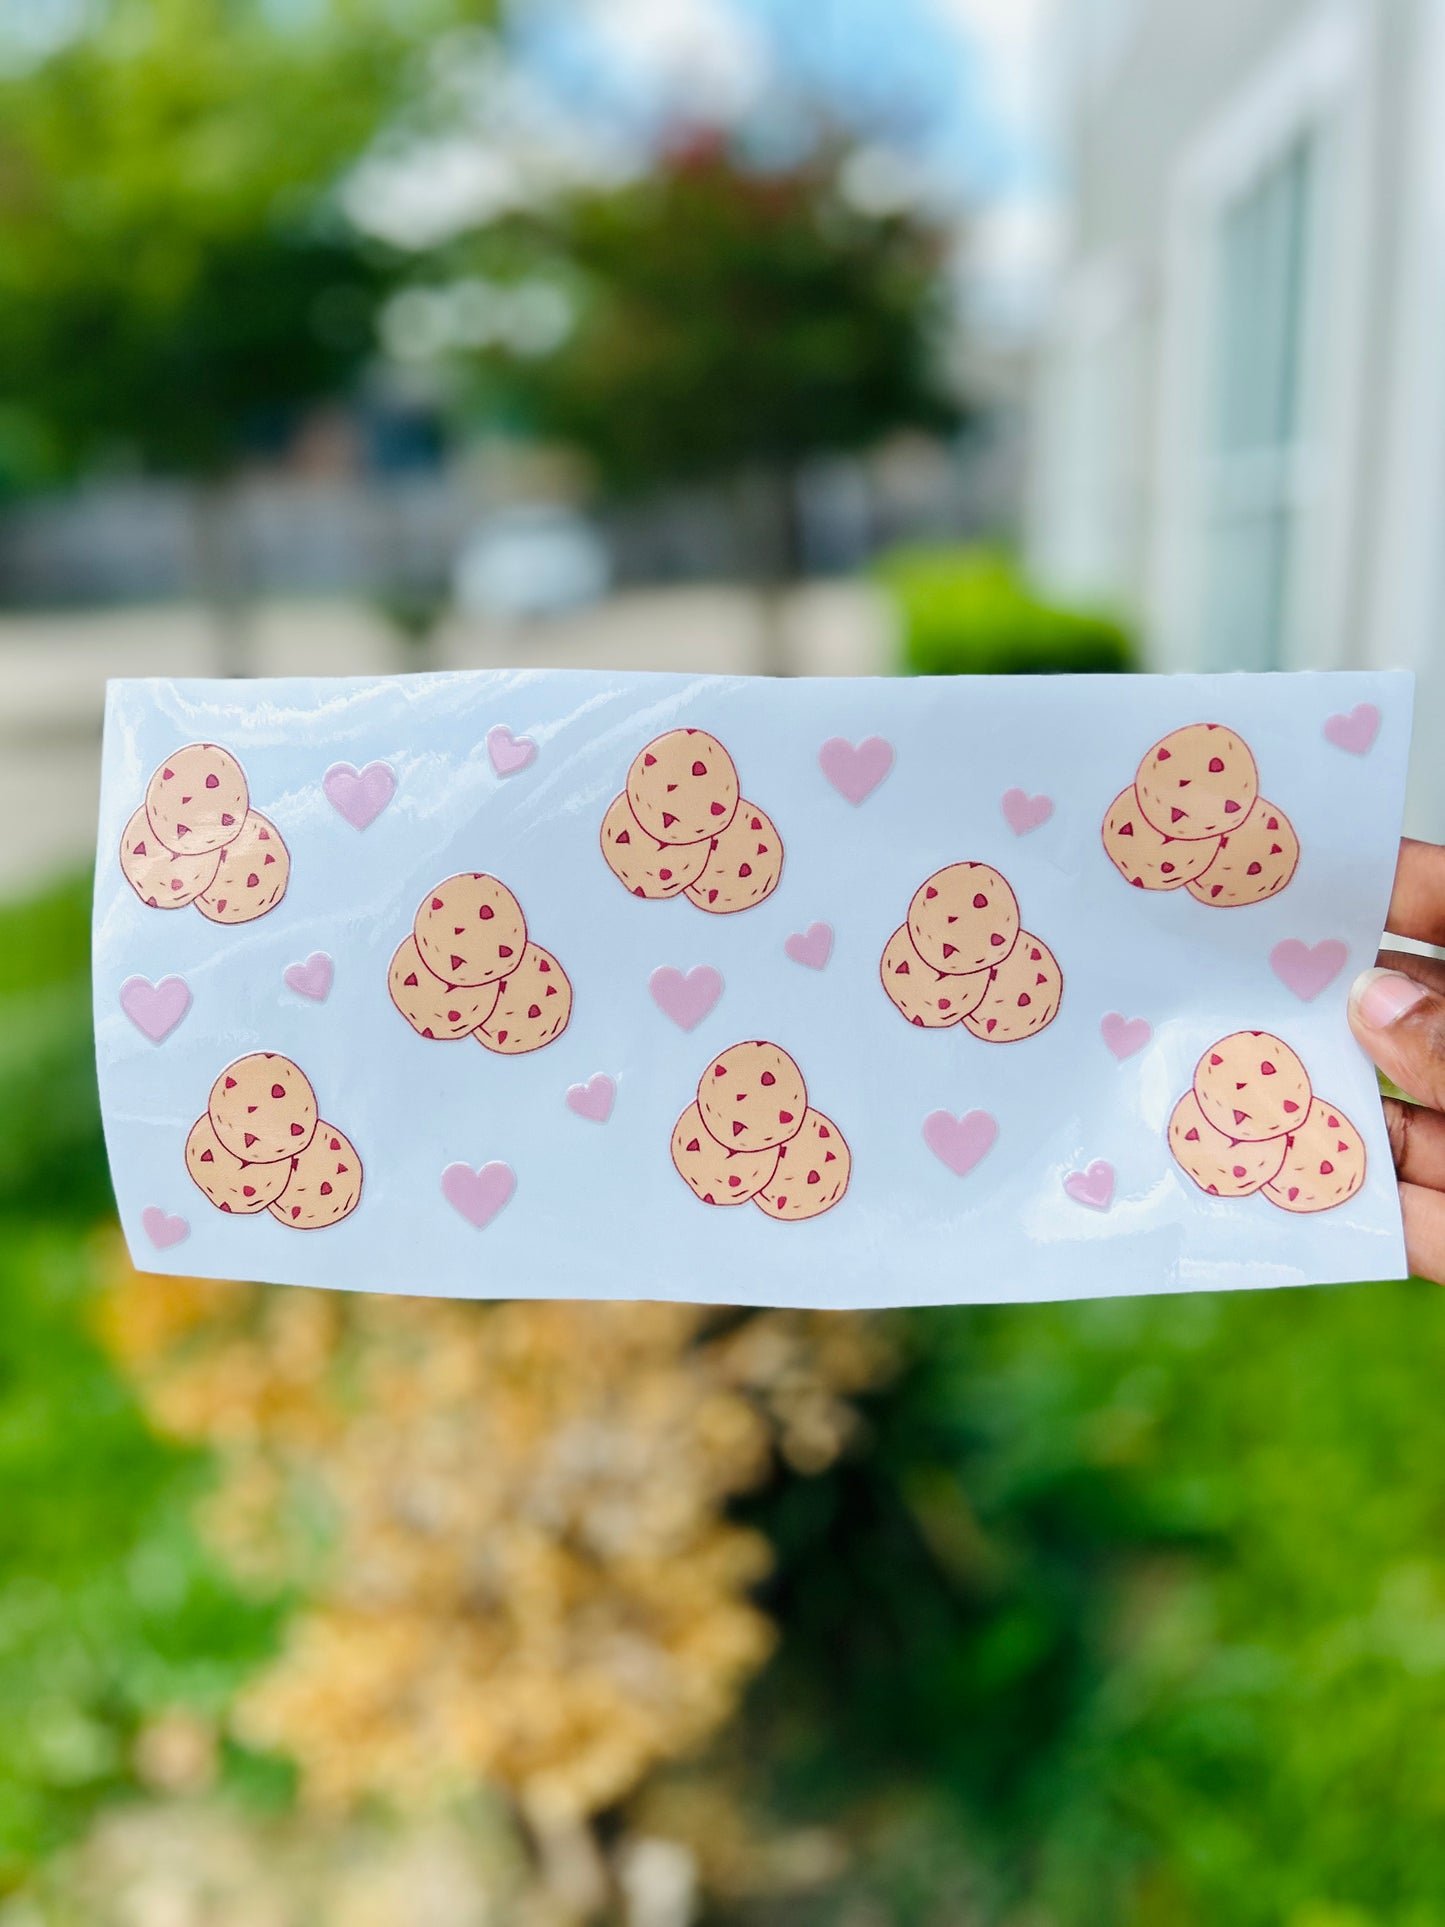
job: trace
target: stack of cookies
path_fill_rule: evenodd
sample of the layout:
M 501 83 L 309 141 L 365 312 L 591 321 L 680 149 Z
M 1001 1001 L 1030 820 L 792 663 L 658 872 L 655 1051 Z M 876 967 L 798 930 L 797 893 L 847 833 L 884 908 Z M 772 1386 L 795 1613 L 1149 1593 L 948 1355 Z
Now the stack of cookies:
M 1295 1213 L 1315 1213 L 1344 1203 L 1358 1191 L 1365 1177 L 1366 1155 L 1361 1134 L 1339 1107 L 1315 1095 L 1303 1061 L 1281 1038 L 1262 1031 L 1242 1031 L 1221 1039 L 1200 1057 L 1191 1086 L 1177 1102 L 1167 1130 L 1171 1153 L 1188 1176 L 1212 1197 L 1239 1198 L 1261 1193 L 1274 1205 Z
M 918 1028 L 946 1028 L 961 1024 L 982 1042 L 1003 1043 L 1022 1040 L 1043 1030 L 1058 1014 L 1064 984 L 1059 964 L 1043 940 L 1022 929 L 1016 895 L 999 871 L 979 861 L 955 862 L 925 879 L 913 895 L 905 923 L 891 935 L 880 959 L 880 976 L 885 992 L 903 1017 Z
M 431 1041 L 457 1041 L 471 1035 L 489 1051 L 508 1055 L 529 1053 L 550 1044 L 565 1030 L 572 1011 L 573 987 L 557 957 L 530 939 L 521 903 L 504 883 L 485 873 L 462 873 L 449 877 L 427 892 L 418 907 L 412 929 L 391 958 L 388 982 L 392 1001 L 414 1031 Z
M 185 1147 L 186 1170 L 210 1202 L 225 1214 L 255 1215 L 264 1210 L 284 1226 L 306 1230 L 330 1227 L 351 1214 L 360 1198 L 363 1178 L 361 1162 L 353 1145 L 338 1128 L 320 1118 L 312 1084 L 293 1061 L 277 1053 L 257 1052 L 234 1061 L 214 1080 L 206 1111 L 191 1128 Z
M 661 900 L 683 895 L 698 908 L 714 914 L 733 914 L 763 901 L 778 887 L 785 854 L 776 826 L 759 806 L 741 797 L 738 772 L 726 748 L 710 733 L 681 727 L 650 741 L 631 762 L 624 791 L 610 803 L 601 824 L 600 847 L 610 870 L 634 897 Z
M 818 1217 L 838 1202 L 847 1190 L 851 1168 L 850 1150 L 833 1120 L 810 1107 L 804 1078 L 796 1062 L 776 1044 L 752 1039 L 735 1044 L 716 1056 L 703 1072 L 695 1099 L 678 1119 L 671 1137 L 673 1164 L 695 1195 L 706 1205 L 727 1206 L 752 1201 L 768 1216 L 786 1222 Z
M 283 899 L 289 878 L 290 854 L 275 825 L 251 807 L 246 775 L 237 759 L 218 745 L 197 742 L 180 748 L 151 775 L 142 805 L 131 816 L 121 840 L 120 865 L 128 881 L 146 907 L 170 910 L 193 904 L 207 919 L 220 924 L 248 923 L 266 914 Z
M 1282 891 L 1294 874 L 1301 853 L 1298 838 L 1284 811 L 1260 796 L 1255 758 L 1241 737 L 1221 724 L 1201 723 L 1178 729 L 1157 742 L 1140 761 L 1134 782 L 1111 803 L 1101 828 L 1105 850 L 1122 877 L 1134 887 L 1150 890 L 1186 889 L 1196 900 L 1211 907 L 1238 907 L 1265 901 Z

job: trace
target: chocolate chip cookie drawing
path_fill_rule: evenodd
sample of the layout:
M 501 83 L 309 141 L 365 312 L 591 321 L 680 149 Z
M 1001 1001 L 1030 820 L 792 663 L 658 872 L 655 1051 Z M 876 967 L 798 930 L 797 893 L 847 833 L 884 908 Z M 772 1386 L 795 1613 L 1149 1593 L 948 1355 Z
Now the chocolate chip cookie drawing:
M 1365 1180 L 1367 1158 L 1361 1133 L 1339 1107 L 1315 1095 L 1305 1063 L 1284 1039 L 1265 1031 L 1241 1031 L 1216 1041 L 1200 1057 L 1190 1086 L 1175 1103 L 1166 1134 L 1174 1160 L 1200 1189 L 1212 1196 L 1234 1199 L 1260 1195 L 1287 1212 L 1309 1214 L 1333 1208 L 1354 1196 Z
M 879 976 L 886 995 L 908 1023 L 923 1029 L 962 1027 L 982 1041 L 999 1044 L 1023 1040 L 1045 1029 L 1058 1014 L 1065 985 L 1062 970 L 1047 943 L 1022 927 L 1018 901 L 1007 879 L 991 865 L 971 860 L 951 864 L 924 879 L 911 897 L 905 922 L 889 938 L 880 959 Z
M 246 773 L 233 753 L 214 743 L 193 743 L 176 750 L 151 774 L 142 803 L 125 826 L 118 855 L 122 874 L 145 906 L 168 910 L 193 905 L 213 924 L 239 924 L 254 921 L 276 907 L 287 891 L 291 865 L 290 853 L 275 823 L 252 807 Z
M 1286 812 L 1260 794 L 1256 760 L 1241 736 L 1221 723 L 1207 721 L 1178 728 L 1155 743 L 1140 760 L 1133 782 L 1108 807 L 1100 830 L 1104 849 L 1115 869 L 1133 887 L 1155 891 L 1182 889 L 1206 907 L 1243 907 L 1269 900 L 1286 888 L 1297 868 L 1301 846 Z
M 633 897 L 663 901 L 683 894 L 698 909 L 717 915 L 736 914 L 765 900 L 778 886 L 784 863 L 784 840 L 764 808 L 742 796 L 738 771 L 726 747 L 709 732 L 684 726 L 649 741 L 632 759 L 623 790 L 607 805 L 598 837 L 606 865 Z
M 263 1210 L 291 1229 L 329 1228 L 351 1214 L 361 1197 L 363 1171 L 356 1149 L 338 1127 L 319 1117 L 316 1095 L 308 1077 L 294 1061 L 276 1052 L 253 1052 L 228 1064 L 213 1081 L 205 1111 L 189 1129 L 184 1155 L 187 1172 L 209 1202 L 227 1215 L 259 1215 Z
M 754 1039 L 737 1042 L 714 1057 L 702 1072 L 695 1098 L 678 1118 L 671 1135 L 671 1159 L 680 1176 L 702 1203 L 724 1207 L 752 1201 L 771 1218 L 790 1222 L 816 1218 L 837 1204 L 846 1192 L 851 1174 L 851 1152 L 837 1124 L 811 1106 L 803 1072 L 790 1054 L 771 1041 Z
M 573 999 L 572 981 L 556 956 L 531 938 L 521 903 L 505 883 L 484 872 L 454 874 L 427 891 L 418 906 L 411 931 L 394 952 L 387 972 L 390 1000 L 415 1033 L 431 1041 L 459 1041 L 469 1036 L 497 1055 L 522 1055 L 541 1049 L 562 1034 L 571 1018 Z

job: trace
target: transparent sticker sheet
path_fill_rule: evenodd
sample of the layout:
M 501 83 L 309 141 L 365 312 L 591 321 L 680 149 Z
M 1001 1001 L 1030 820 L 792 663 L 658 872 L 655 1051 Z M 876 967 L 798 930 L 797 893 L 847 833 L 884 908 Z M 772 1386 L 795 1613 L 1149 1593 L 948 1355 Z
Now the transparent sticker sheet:
M 1051 1299 L 1388 1278 L 1405 1272 L 1399 1208 L 1375 1076 L 1346 1026 L 1347 985 L 1377 950 L 1397 855 L 1413 686 L 1404 674 L 788 681 L 535 670 L 358 680 L 114 681 L 107 704 L 94 914 L 95 1025 L 105 1127 L 119 1212 L 135 1263 L 154 1272 L 452 1296 L 650 1298 L 829 1307 Z

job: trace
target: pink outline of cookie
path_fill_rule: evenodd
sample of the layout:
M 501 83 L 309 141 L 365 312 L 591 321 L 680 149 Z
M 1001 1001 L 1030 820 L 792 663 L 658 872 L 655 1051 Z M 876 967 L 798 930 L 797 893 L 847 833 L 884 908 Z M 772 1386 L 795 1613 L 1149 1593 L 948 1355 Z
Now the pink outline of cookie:
M 1153 745 L 1141 760 L 1135 778 L 1135 789 L 1144 817 L 1163 834 L 1190 841 L 1223 834 L 1244 819 L 1258 795 L 1258 773 L 1254 758 L 1243 738 L 1223 724 L 1208 722 L 1188 725 L 1170 732 Z
M 1152 1025 L 1142 1017 L 1127 1019 L 1117 1012 L 1109 1012 L 1100 1022 L 1100 1032 L 1105 1045 L 1119 1061 L 1123 1061 L 1145 1047 L 1152 1039 Z
M 979 860 L 963 860 L 945 866 L 929 875 L 915 890 L 909 904 L 906 923 L 912 945 L 925 962 L 948 974 L 971 975 L 1006 959 L 1019 935 L 1020 917 L 1016 896 L 1006 878 L 994 867 Z
M 1243 824 L 1220 838 L 1218 850 L 1204 871 L 1186 884 L 1190 895 L 1208 907 L 1247 907 L 1269 900 L 1281 892 L 1293 878 L 1299 863 L 1300 845 L 1292 823 L 1282 808 L 1260 797 Z
M 193 742 L 182 746 L 157 767 L 148 781 L 145 798 L 146 815 L 156 835 L 167 849 L 188 854 L 216 852 L 236 836 L 250 806 L 246 773 L 236 757 L 222 746 L 206 742 Z
M 537 745 L 531 738 L 515 737 L 509 727 L 504 724 L 496 724 L 488 730 L 486 741 L 487 753 L 495 773 L 502 778 L 516 774 L 530 765 L 537 757 Z
M 989 971 L 986 991 L 976 1007 L 963 1018 L 964 1028 L 981 1041 L 996 1044 L 1024 1041 L 1041 1033 L 1058 1015 L 1064 990 L 1063 972 L 1049 946 L 1032 933 L 1022 930 L 1007 958 Z
M 1191 1083 L 1205 1118 L 1223 1134 L 1235 1140 L 1257 1142 L 1280 1136 L 1296 1127 L 1307 1112 L 1312 1093 L 1308 1073 L 1298 1054 L 1278 1035 L 1261 1030 L 1247 1030 L 1223 1036 L 1199 1056 Z
M 625 792 L 620 792 L 608 806 L 599 829 L 599 846 L 610 871 L 630 894 L 642 900 L 667 901 L 681 895 L 685 889 L 703 875 L 709 859 L 709 840 L 686 845 L 662 844 L 640 825 L 633 813 Z
M 334 970 L 333 961 L 328 953 L 316 951 L 309 954 L 304 962 L 293 962 L 283 970 L 283 981 L 291 990 L 313 1002 L 325 1002 L 333 985 Z
M 448 1165 L 441 1174 L 440 1187 L 445 1200 L 465 1219 L 477 1229 L 484 1229 L 515 1195 L 516 1177 L 510 1166 L 500 1161 L 492 1161 L 475 1170 L 463 1161 Z
M 1083 1170 L 1072 1171 L 1063 1178 L 1063 1189 L 1072 1200 L 1093 1210 L 1107 1211 L 1112 1203 L 1116 1179 L 1114 1168 L 1107 1160 L 1095 1159 Z
M 1282 984 L 1303 1001 L 1311 1001 L 1339 976 L 1348 960 L 1348 946 L 1338 939 L 1325 939 L 1310 947 L 1299 939 L 1291 938 L 1278 942 L 1269 953 L 1269 967 Z
M 126 979 L 119 991 L 119 1002 L 126 1016 L 152 1043 L 160 1043 L 183 1019 L 191 1007 L 192 994 L 185 980 L 177 976 L 168 976 L 154 983 L 143 976 L 137 975 Z
M 761 1211 L 776 1222 L 802 1222 L 814 1220 L 841 1202 L 849 1186 L 852 1165 L 851 1151 L 838 1126 L 831 1118 L 809 1106 L 799 1131 L 779 1147 L 775 1172 L 753 1200 Z M 841 1168 L 830 1171 L 830 1164 Z
M 1373 704 L 1364 701 L 1346 713 L 1331 715 L 1323 726 L 1323 735 L 1333 746 L 1352 754 L 1362 756 L 1368 753 L 1376 740 L 1382 721 L 1381 711 Z
M 1361 1133 L 1341 1108 L 1321 1098 L 1313 1098 L 1303 1126 L 1289 1134 L 1284 1161 L 1276 1177 L 1264 1186 L 1264 1194 L 1271 1204 L 1290 1212 L 1311 1213 L 1334 1208 L 1356 1194 L 1364 1182 L 1368 1168 L 1368 1155 Z M 1321 1198 L 1321 1192 L 1333 1189 L 1337 1194 Z M 1342 1178 L 1337 1187 L 1327 1181 Z
M 657 1007 L 684 1031 L 691 1031 L 714 1009 L 725 987 L 721 972 L 708 965 L 697 965 L 684 973 L 675 966 L 666 965 L 655 968 L 649 978 L 649 991 Z
M 339 762 L 329 767 L 322 779 L 323 792 L 334 809 L 356 830 L 363 831 L 372 824 L 392 800 L 396 786 L 395 772 L 388 763 L 376 759 L 360 770 L 350 763 Z
M 288 1183 L 280 1199 L 266 1207 L 270 1215 L 287 1228 L 303 1231 L 332 1228 L 356 1210 L 364 1190 L 364 1170 L 358 1151 L 339 1127 L 319 1119 L 316 1131 L 306 1150 L 291 1156 Z M 349 1188 L 354 1174 L 354 1190 Z M 314 1191 L 316 1203 L 310 1203 Z
M 208 1112 L 196 1120 L 187 1136 L 183 1154 L 188 1174 L 213 1207 L 228 1215 L 258 1215 L 283 1196 L 291 1175 L 292 1160 L 288 1158 L 262 1163 L 250 1163 L 234 1156 L 218 1138 Z
M 699 1079 L 696 1096 L 702 1119 L 710 1134 L 726 1149 L 765 1151 L 787 1142 L 801 1130 L 809 1100 L 803 1072 L 789 1053 L 767 1039 L 743 1039 L 714 1054 Z M 743 1105 L 749 1107 L 743 1117 L 736 1114 Z
M 821 971 L 830 961 L 834 938 L 832 926 L 826 922 L 815 921 L 803 932 L 794 932 L 785 940 L 784 949 L 789 959 L 803 966 Z
M 290 852 L 275 825 L 259 812 L 249 809 L 237 837 L 220 852 L 220 862 L 214 881 L 196 899 L 196 909 L 211 922 L 233 926 L 257 920 L 277 906 L 287 893 L 291 867 Z
M 833 737 L 824 742 L 818 753 L 819 765 L 826 779 L 843 798 L 855 806 L 862 804 L 892 771 L 895 759 L 894 747 L 884 738 L 874 735 L 854 744 L 844 737 Z
M 730 825 L 740 800 L 740 785 L 734 760 L 720 740 L 706 731 L 682 725 L 655 738 L 638 751 L 628 770 L 625 791 L 632 813 L 646 831 L 664 843 L 691 844 L 709 839 Z M 684 784 L 700 783 L 706 786 L 684 793 Z
M 469 1036 L 493 1014 L 498 998 L 498 985 L 466 986 L 447 983 L 430 970 L 421 956 L 413 933 L 407 933 L 389 962 L 387 979 L 390 1001 L 415 1034 L 428 1041 L 458 1041 Z
M 569 1085 L 565 1098 L 566 1106 L 578 1116 L 597 1123 L 606 1123 L 610 1118 L 615 1101 L 616 1091 L 615 1080 L 606 1072 L 596 1072 L 586 1082 Z
M 1203 873 L 1217 854 L 1218 839 L 1183 840 L 1161 834 L 1144 815 L 1132 784 L 1111 801 L 1100 828 L 1101 842 L 1111 864 L 1131 887 L 1166 892 L 1184 887 L 1192 878 Z
M 1261 1140 L 1243 1140 L 1225 1136 L 1204 1114 L 1192 1085 L 1177 1101 L 1165 1132 L 1173 1159 L 1197 1187 L 1213 1197 L 1238 1198 L 1253 1195 L 1280 1172 L 1286 1153 L 1287 1138 L 1283 1135 Z
M 473 1033 L 478 1043 L 493 1053 L 512 1056 L 525 1055 L 550 1045 L 567 1029 L 573 1009 L 573 987 L 566 971 L 554 954 L 529 939 L 517 968 L 499 983 L 494 1007 Z
M 958 1176 L 967 1176 L 993 1148 L 998 1136 L 997 1120 L 989 1113 L 976 1108 L 957 1117 L 945 1110 L 936 1110 L 925 1118 L 922 1128 L 923 1140 L 935 1157 Z
M 143 804 L 128 820 L 118 849 L 121 872 L 145 907 L 169 910 L 189 906 L 212 882 L 221 863 L 222 850 L 179 855 L 167 849 L 153 831 Z
M 989 971 L 962 974 L 940 972 L 918 955 L 905 923 L 889 937 L 879 960 L 879 980 L 893 1007 L 914 1027 L 935 1030 L 954 1027 L 980 1004 L 988 989 Z
M 675 1169 L 699 1201 L 715 1207 L 730 1207 L 753 1201 L 776 1173 L 781 1147 L 735 1151 L 721 1144 L 707 1128 L 696 1099 L 679 1115 L 670 1138 L 670 1156 Z
M 141 1215 L 142 1227 L 147 1238 L 158 1251 L 164 1251 L 185 1240 L 190 1234 L 189 1222 L 180 1214 L 167 1214 L 160 1206 L 150 1205 L 145 1207 Z
M 783 840 L 774 823 L 758 805 L 741 798 L 729 826 L 710 840 L 705 867 L 699 877 L 683 892 L 691 904 L 709 914 L 737 914 L 766 900 L 778 886 L 784 867 L 785 855 Z
M 425 893 L 416 911 L 412 928 L 423 963 L 444 982 L 475 987 L 497 983 L 517 967 L 529 939 L 525 916 L 518 899 L 506 884 L 489 872 L 461 872 L 445 878 Z
M 1010 788 L 1001 797 L 1001 810 L 1009 827 L 1016 836 L 1022 836 L 1041 826 L 1051 818 L 1054 810 L 1053 800 L 1045 794 L 1029 795 L 1021 788 Z

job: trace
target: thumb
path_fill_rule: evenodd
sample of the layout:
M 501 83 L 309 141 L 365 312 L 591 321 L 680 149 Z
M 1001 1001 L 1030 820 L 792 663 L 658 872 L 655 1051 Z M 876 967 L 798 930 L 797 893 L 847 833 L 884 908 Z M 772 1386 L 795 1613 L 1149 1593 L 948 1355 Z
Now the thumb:
M 1400 971 L 1375 968 L 1361 972 L 1350 988 L 1348 1014 L 1354 1035 L 1375 1063 L 1400 1090 L 1436 1111 L 1445 1111 L 1445 997 Z

